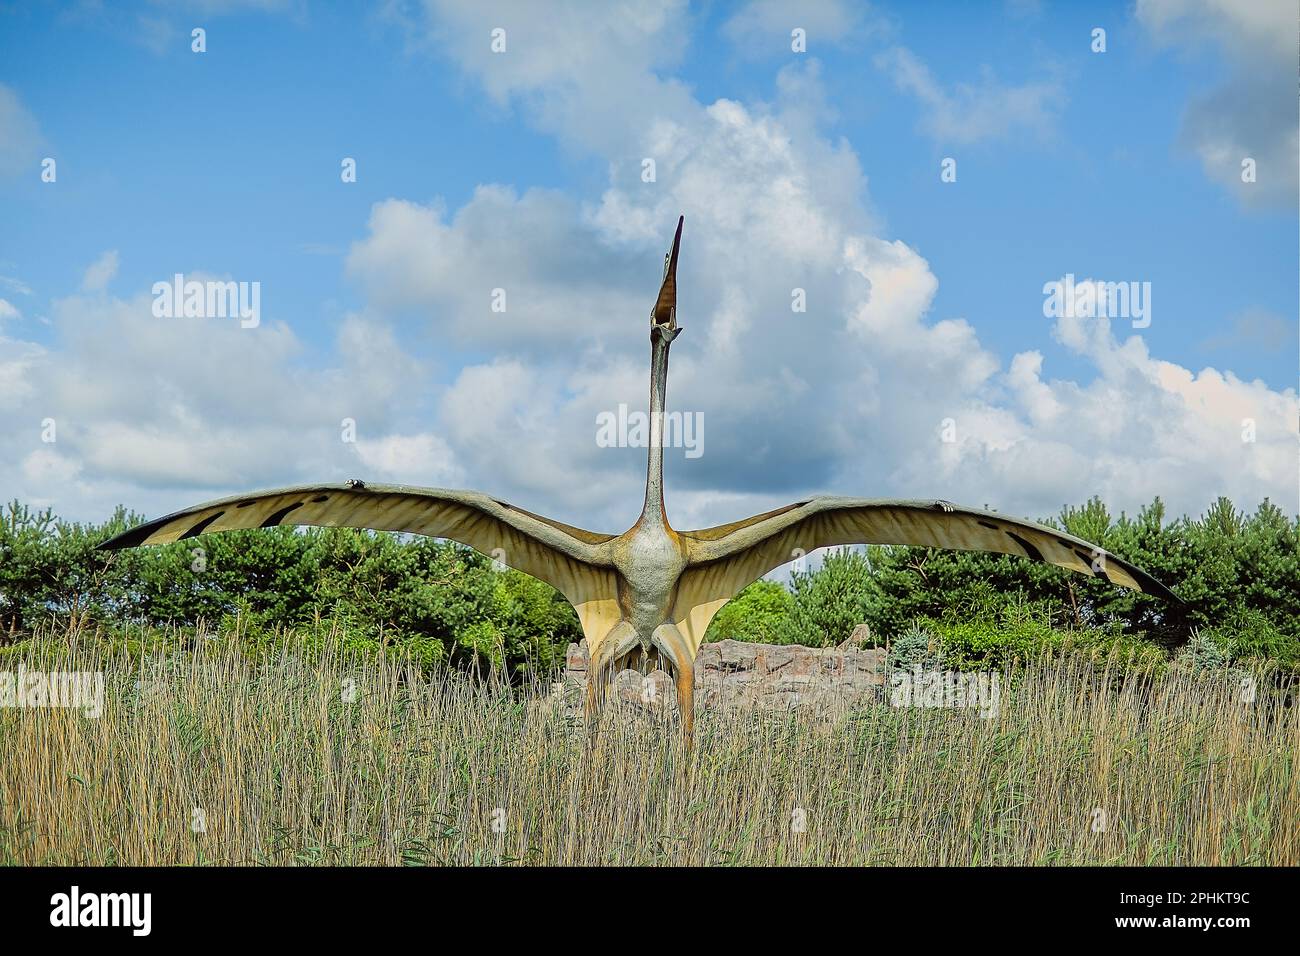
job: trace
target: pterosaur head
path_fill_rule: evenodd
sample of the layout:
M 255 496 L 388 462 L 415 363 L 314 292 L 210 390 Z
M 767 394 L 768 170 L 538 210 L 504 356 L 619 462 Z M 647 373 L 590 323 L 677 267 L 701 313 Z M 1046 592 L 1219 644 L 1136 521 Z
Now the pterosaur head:
M 676 273 L 684 216 L 680 216 L 670 253 L 666 253 L 663 281 L 654 307 L 651 314 L 651 324 L 652 338 L 656 330 L 663 330 L 669 342 L 676 336 L 678 330 L 675 313 L 676 307 Z

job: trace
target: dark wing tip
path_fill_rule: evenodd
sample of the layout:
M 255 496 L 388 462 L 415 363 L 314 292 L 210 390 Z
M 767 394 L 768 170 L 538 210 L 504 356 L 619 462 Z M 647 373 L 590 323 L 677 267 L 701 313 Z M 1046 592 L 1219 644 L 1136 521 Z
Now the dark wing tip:
M 168 519 L 162 519 L 149 522 L 119 534 L 98 545 L 95 550 L 108 551 L 115 551 L 141 546 Z
M 1125 562 L 1125 569 L 1141 586 L 1142 592 L 1182 606 L 1186 603 L 1171 590 L 1149 574 L 1131 563 Z
M 1094 554 L 1100 553 L 1108 564 L 1112 563 L 1123 570 L 1138 586 L 1137 591 L 1182 606 L 1186 603 L 1171 590 L 1147 572 L 1133 563 L 1102 549 L 1095 549 Z M 1113 584 L 1124 587 L 1128 585 L 1112 578 L 1104 567 L 1099 571 L 1093 570 L 1093 576 L 1102 578 Z M 1092 565 L 1093 556 L 1074 548 L 1075 554 L 1086 564 Z

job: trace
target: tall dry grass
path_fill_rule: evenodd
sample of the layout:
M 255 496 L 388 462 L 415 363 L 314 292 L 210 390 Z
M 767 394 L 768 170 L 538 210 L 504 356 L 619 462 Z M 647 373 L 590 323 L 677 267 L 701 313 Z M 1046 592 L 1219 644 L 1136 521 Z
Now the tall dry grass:
M 998 715 L 987 719 L 970 710 L 905 710 L 879 706 L 774 715 L 745 711 L 700 714 L 694 754 L 684 752 L 672 721 L 614 709 L 591 736 L 565 704 L 541 687 L 534 693 L 446 674 L 430 676 L 396 659 L 349 660 L 332 650 L 310 660 L 285 648 L 265 660 L 250 659 L 233 640 L 200 640 L 191 652 L 166 656 L 105 650 L 102 642 L 68 635 L 37 642 L 22 661 L 28 670 L 103 671 L 107 681 L 105 713 L 96 720 L 62 709 L 0 709 L 0 861 L 9 864 L 881 864 L 1300 864 L 1300 720 L 1263 685 L 1254 704 L 1243 704 L 1237 683 L 1174 671 L 1155 681 L 1081 661 L 1034 664 L 1004 677 Z M 13 656 L 0 660 L 0 670 L 15 670 Z

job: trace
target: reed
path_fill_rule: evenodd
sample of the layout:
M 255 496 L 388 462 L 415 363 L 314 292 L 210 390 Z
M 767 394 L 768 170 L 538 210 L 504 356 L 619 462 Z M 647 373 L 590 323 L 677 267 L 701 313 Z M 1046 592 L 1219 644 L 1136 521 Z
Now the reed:
M 1300 865 L 1300 719 L 1266 678 L 1248 704 L 1236 679 L 1173 668 L 1158 676 L 1082 657 L 1035 661 L 1002 673 L 1000 705 L 991 717 L 966 709 L 901 709 L 878 705 L 767 713 L 739 709 L 699 714 L 694 751 L 684 750 L 673 719 L 613 706 L 590 734 L 564 693 L 427 669 L 396 656 L 348 657 L 327 639 L 313 649 L 288 643 L 255 656 L 232 635 L 200 635 L 184 650 L 165 653 L 114 648 L 77 629 L 42 638 L 0 659 L 0 670 L 96 672 L 104 674 L 104 713 L 95 719 L 72 709 L 0 707 L 0 862 L 11 865 L 520 865 Z

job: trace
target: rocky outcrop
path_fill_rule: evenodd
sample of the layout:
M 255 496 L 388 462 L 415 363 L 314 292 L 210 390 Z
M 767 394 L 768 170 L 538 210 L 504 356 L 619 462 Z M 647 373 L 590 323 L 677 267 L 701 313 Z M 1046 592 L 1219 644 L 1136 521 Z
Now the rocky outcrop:
M 696 703 L 699 708 L 751 707 L 760 710 L 864 702 L 879 699 L 883 682 L 884 650 L 843 646 L 835 648 L 814 648 L 797 645 L 772 645 L 727 640 L 702 645 L 696 663 Z M 676 707 L 672 677 L 660 670 L 645 676 L 627 669 L 616 677 L 612 694 L 625 703 L 656 711 Z M 568 647 L 564 685 L 565 697 L 580 699 L 586 688 L 588 659 L 585 641 Z

